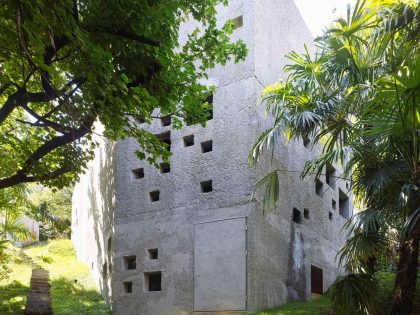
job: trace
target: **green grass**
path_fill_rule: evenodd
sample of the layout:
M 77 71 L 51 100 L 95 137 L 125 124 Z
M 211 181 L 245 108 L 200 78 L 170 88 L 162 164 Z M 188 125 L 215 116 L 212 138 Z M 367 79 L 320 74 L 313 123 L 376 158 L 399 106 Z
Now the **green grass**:
M 95 286 L 93 279 L 87 266 L 77 261 L 73 246 L 69 240 L 58 240 L 30 247 L 22 251 L 29 256 L 37 263 L 50 272 L 52 306 L 54 315 L 83 314 L 92 315 L 111 314 L 103 299 Z M 8 280 L 0 282 L 0 314 L 4 315 L 9 314 L 11 315 L 22 314 L 25 306 L 29 285 L 32 267 L 22 257 L 17 257 L 11 265 L 12 272 Z
M 266 310 L 255 313 L 254 315 L 308 315 L 323 314 L 327 315 L 328 314 L 332 314 L 330 305 L 331 303 L 329 297 L 324 296 L 320 298 L 309 302 L 291 302 L 274 309 Z
M 291 302 L 276 308 L 257 312 L 252 315 L 324 315 L 329 315 L 333 314 L 331 307 L 331 301 L 329 296 L 327 295 L 315 300 L 306 302 Z M 379 287 L 385 299 L 384 304 L 384 309 L 388 308 L 391 302 L 392 294 L 395 278 L 395 273 L 381 272 L 377 272 L 377 278 L 379 282 Z M 415 310 L 420 309 L 420 278 L 417 282 L 416 296 L 414 302 Z
M 111 314 L 104 301 L 95 286 L 87 266 L 77 261 L 73 247 L 69 240 L 58 240 L 23 249 L 23 252 L 44 268 L 50 271 L 52 306 L 55 315 L 81 314 L 93 315 Z M 17 256 L 11 265 L 12 271 L 8 280 L 0 281 L 0 315 L 11 315 L 22 314 L 26 303 L 32 267 L 21 256 Z M 254 315 L 324 315 L 331 314 L 331 302 L 329 296 L 325 296 L 309 302 L 292 302 L 276 308 L 255 313 Z M 379 273 L 378 278 L 381 290 L 384 296 L 390 298 L 395 277 L 394 273 Z M 417 296 L 415 300 L 420 304 L 420 290 L 417 290 Z M 420 289 L 420 279 L 417 285 Z M 384 300 L 384 305 L 388 304 Z

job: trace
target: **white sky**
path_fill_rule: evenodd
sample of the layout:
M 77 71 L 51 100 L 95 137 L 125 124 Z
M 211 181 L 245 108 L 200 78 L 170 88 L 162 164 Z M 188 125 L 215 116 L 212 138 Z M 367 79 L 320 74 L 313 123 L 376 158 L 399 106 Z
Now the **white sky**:
M 324 28 L 332 22 L 335 18 L 346 15 L 347 7 L 348 2 L 353 4 L 354 0 L 294 0 L 294 1 L 313 36 L 317 36 L 322 35 Z

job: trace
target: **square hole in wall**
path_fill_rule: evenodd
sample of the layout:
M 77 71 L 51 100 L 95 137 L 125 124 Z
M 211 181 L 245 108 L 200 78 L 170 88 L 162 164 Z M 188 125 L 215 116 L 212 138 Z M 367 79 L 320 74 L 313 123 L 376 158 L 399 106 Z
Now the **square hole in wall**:
M 166 126 L 170 126 L 171 124 L 171 116 L 165 116 L 161 118 L 161 124 L 164 128 Z
M 136 268 L 136 256 L 134 255 L 130 255 L 132 256 L 124 256 L 123 259 L 123 264 L 124 270 L 135 270 Z
M 203 142 L 201 144 L 201 152 L 204 153 L 210 152 L 212 151 L 212 147 L 213 141 L 211 140 Z
M 143 116 L 139 115 L 138 115 L 134 117 L 136 118 L 135 119 L 136 123 L 141 124 L 145 123 L 145 120 Z
M 233 23 L 233 29 L 237 29 L 243 26 L 243 17 L 242 15 L 237 17 L 236 17 L 232 19 L 229 20 Z
M 161 290 L 161 285 L 162 275 L 160 271 L 156 272 L 152 272 L 144 273 L 144 288 L 146 292 L 162 291 Z
M 213 190 L 212 185 L 212 180 L 207 180 L 209 181 L 204 181 L 200 183 L 201 188 L 201 192 L 204 193 L 208 193 L 212 191 Z
M 310 219 L 310 214 L 309 209 L 304 208 L 304 218 L 306 219 Z
M 170 131 L 169 131 L 159 134 L 156 135 L 157 138 L 166 145 L 167 150 L 170 151 L 171 149 L 171 136 Z
M 170 171 L 170 164 L 168 163 L 161 163 L 160 166 L 160 172 L 163 173 L 169 173 Z
M 331 188 L 335 189 L 335 184 L 337 179 L 336 178 L 336 171 L 334 167 L 331 164 L 327 163 L 326 168 L 326 182 Z
M 303 136 L 303 145 L 307 148 L 309 148 L 310 144 L 310 138 L 306 135 L 307 136 Z
M 331 212 L 329 212 L 329 220 L 333 220 L 333 213 Z
M 154 249 L 149 249 L 147 250 L 148 254 L 148 258 L 151 259 L 156 260 L 154 259 L 158 259 L 158 249 L 156 248 L 152 248 Z
M 149 193 L 150 197 L 150 201 L 152 202 L 156 202 L 159 201 L 160 197 L 160 191 L 153 191 Z
M 316 193 L 317 195 L 322 197 L 323 195 L 323 182 L 319 179 L 317 178 L 315 181 L 315 185 Z
M 194 135 L 189 135 L 184 137 L 183 136 L 184 146 L 186 147 L 195 145 L 194 144 Z
M 123 282 L 123 292 L 126 293 L 132 293 L 132 288 L 133 286 L 131 281 L 129 282 Z
M 139 179 L 144 178 L 144 168 L 139 168 L 132 170 L 132 175 L 133 173 L 134 178 Z
M 348 196 L 340 189 L 339 190 L 339 214 L 345 218 L 347 219 L 350 217 L 349 200 Z
M 208 113 L 207 120 L 212 120 L 213 118 L 213 94 L 209 95 L 205 100 L 205 102 L 207 102 L 209 104 L 210 108 Z
M 336 210 L 336 200 L 332 199 L 332 209 L 335 210 Z
M 293 222 L 300 224 L 302 223 L 302 219 L 301 210 L 300 212 L 297 208 L 293 208 L 293 216 L 292 218 Z

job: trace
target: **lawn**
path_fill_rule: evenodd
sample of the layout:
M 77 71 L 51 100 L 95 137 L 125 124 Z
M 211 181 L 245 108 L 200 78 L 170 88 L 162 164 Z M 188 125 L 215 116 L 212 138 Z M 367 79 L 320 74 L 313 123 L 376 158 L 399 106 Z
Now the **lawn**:
M 52 306 L 55 315 L 83 314 L 92 315 L 112 315 L 94 284 L 90 271 L 86 265 L 77 261 L 73 246 L 69 240 L 57 240 L 25 248 L 23 252 L 44 268 L 50 271 Z M 22 314 L 25 307 L 32 267 L 22 255 L 17 255 L 11 266 L 12 271 L 8 280 L 0 282 L 0 315 L 13 315 Z M 276 308 L 255 313 L 254 315 L 327 315 L 332 314 L 330 297 L 326 295 L 319 299 L 308 302 L 292 302 Z M 390 296 L 395 275 L 391 273 L 379 273 L 378 278 L 383 296 Z M 420 305 L 420 297 L 415 299 Z M 420 278 L 417 286 L 420 288 Z
M 277 308 L 261 311 L 254 314 L 255 315 L 317 315 L 315 314 L 324 315 L 328 315 L 332 314 L 330 306 L 331 303 L 329 297 L 325 296 L 320 298 L 309 302 L 294 302 L 288 303 Z
M 258 312 L 252 315 L 324 315 L 332 315 L 331 302 L 330 298 L 327 294 L 319 299 L 307 302 L 291 302 L 274 309 L 266 310 Z M 395 273 L 379 272 L 377 278 L 379 282 L 379 286 L 382 294 L 386 299 L 384 302 L 384 309 L 388 308 L 390 304 L 395 277 Z M 420 277 L 417 282 L 416 298 L 415 299 L 415 314 L 420 314 L 420 313 L 416 313 L 420 308 Z
M 93 279 L 87 266 L 77 261 L 73 246 L 69 240 L 58 240 L 29 247 L 24 249 L 23 253 L 30 257 L 37 263 L 50 272 L 52 306 L 54 315 L 83 314 L 92 315 L 111 314 L 103 299 L 96 289 Z M 9 278 L 0 282 L 0 314 L 4 315 L 9 314 L 11 315 L 22 314 L 26 303 L 26 295 L 28 294 L 29 282 L 32 268 L 28 261 L 21 255 L 17 255 L 11 266 L 12 271 Z

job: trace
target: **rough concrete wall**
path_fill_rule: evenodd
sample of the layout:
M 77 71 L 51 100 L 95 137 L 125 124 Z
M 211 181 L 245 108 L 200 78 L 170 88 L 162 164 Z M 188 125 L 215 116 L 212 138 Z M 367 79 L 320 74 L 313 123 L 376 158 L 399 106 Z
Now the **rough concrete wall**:
M 333 261 L 343 235 L 339 231 L 344 221 L 335 211 L 332 222 L 328 217 L 332 194 L 337 194 L 338 190 L 326 192 L 322 198 L 316 195 L 313 180 L 301 181 L 297 172 L 285 172 L 281 178 L 281 202 L 276 210 L 263 213 L 258 200 L 250 201 L 255 182 L 271 169 L 278 168 L 290 171 L 301 171 L 304 162 L 314 155 L 299 142 L 286 145 L 282 139 L 271 160 L 267 157 L 256 169 L 248 166 L 247 157 L 256 138 L 269 124 L 261 107 L 256 106 L 263 85 L 277 80 L 285 63 L 284 54 L 292 49 L 302 50 L 304 41 L 310 42 L 311 38 L 291 0 L 274 1 L 262 0 L 232 0 L 228 8 L 219 7 L 220 24 L 242 14 L 244 25 L 233 33 L 233 39 L 242 38 L 250 50 L 246 60 L 238 64 L 229 63 L 224 67 L 219 67 L 209 72 L 209 82 L 217 87 L 214 97 L 214 118 L 205 126 L 189 126 L 181 130 L 174 130 L 170 127 L 162 127 L 158 119 L 148 128 L 156 134 L 171 130 L 171 171 L 163 174 L 152 166 L 136 158 L 134 152 L 138 148 L 133 138 L 119 142 L 115 149 L 115 172 L 104 181 L 115 179 L 115 222 L 112 285 L 113 311 L 117 314 L 190 314 L 194 309 L 194 225 L 203 222 L 241 217 L 247 217 L 247 311 L 278 305 L 295 297 L 310 298 L 310 264 L 323 267 L 325 284 L 331 283 L 337 271 Z M 80 255 L 86 262 L 97 261 L 95 277 L 102 278 L 98 271 L 105 260 L 104 243 L 111 231 L 102 226 L 97 226 L 98 240 L 83 246 L 82 240 L 95 238 L 89 229 L 94 222 L 86 213 L 104 213 L 104 205 L 113 204 L 110 200 L 98 205 L 96 195 L 91 193 L 88 202 L 74 202 L 77 209 L 86 209 L 74 215 L 79 219 L 74 237 Z M 89 190 L 98 191 L 99 195 L 112 196 L 107 189 L 99 189 L 95 179 L 100 178 L 100 169 L 113 170 L 96 161 L 88 176 L 83 179 L 77 191 L 83 196 Z M 162 291 L 146 293 L 144 273 L 162 271 Z M 310 209 L 310 218 L 301 224 L 292 223 L 292 207 Z M 124 257 L 136 255 L 136 270 L 124 270 Z M 201 193 L 200 181 L 213 180 L 213 192 Z M 201 153 L 200 143 L 213 139 L 213 152 Z M 194 145 L 185 148 L 182 137 L 194 134 Z M 149 192 L 160 190 L 160 201 L 151 203 Z M 131 171 L 140 167 L 144 169 L 144 178 L 137 179 Z M 158 248 L 158 259 L 150 259 L 146 249 Z M 124 282 L 132 282 L 132 293 L 124 293 Z M 193 26 L 188 24 L 181 31 L 181 41 Z M 100 250 L 87 253 L 84 249 L 98 246 Z M 94 221 L 103 222 L 103 218 Z
M 72 231 L 71 238 L 74 245 L 78 259 L 88 265 L 92 272 L 96 283 L 101 292 L 105 298 L 110 299 L 111 293 L 112 255 L 112 249 L 114 245 L 114 209 L 115 205 L 114 180 L 114 148 L 115 144 L 111 141 L 106 139 L 101 136 L 103 129 L 101 124 L 96 123 L 94 139 L 99 144 L 95 151 L 95 158 L 88 165 L 86 173 L 81 176 L 79 181 L 75 186 L 72 201 Z
M 331 210 L 331 198 L 336 199 L 338 208 L 338 187 L 348 193 L 345 183 L 341 181 L 337 182 L 336 189 L 327 189 L 322 197 L 315 194 L 315 185 L 313 176 L 302 182 L 299 176 L 306 162 L 321 152 L 319 147 L 307 148 L 299 141 L 287 143 L 283 137 L 273 152 L 268 152 L 262 162 L 256 169 L 256 177 L 259 179 L 274 169 L 282 170 L 280 174 L 280 201 L 277 209 L 264 212 L 259 203 L 256 212 L 256 249 L 255 257 L 257 268 L 250 271 L 255 284 L 254 293 L 250 293 L 250 309 L 258 309 L 275 306 L 289 300 L 310 298 L 310 276 L 311 264 L 322 268 L 324 273 L 324 290 L 326 290 L 340 272 L 334 259 L 345 238 L 341 229 L 346 220 L 338 214 L 338 210 Z M 313 40 L 293 1 L 279 1 L 261 0 L 255 2 L 256 21 L 255 26 L 255 75 L 263 85 L 271 84 L 280 79 L 286 79 L 283 68 L 289 61 L 283 56 L 293 50 L 299 52 L 304 51 L 304 44 L 307 44 L 309 51 L 314 52 Z M 257 134 L 271 126 L 272 118 L 265 115 L 262 106 L 257 110 Z M 293 207 L 300 209 L 302 216 L 302 225 L 292 222 Z M 309 219 L 303 218 L 305 208 L 309 210 Z M 330 210 L 333 214 L 333 220 L 328 219 Z M 323 175 L 324 188 L 328 188 Z M 341 169 L 336 165 L 338 175 Z
M 174 314 L 193 311 L 194 297 L 194 224 L 202 222 L 240 217 L 247 217 L 252 221 L 254 210 L 254 204 L 249 202 L 255 181 L 255 171 L 247 165 L 247 157 L 256 135 L 255 105 L 257 101 L 257 91 L 261 88 L 254 76 L 254 65 L 252 44 L 254 31 L 253 10 L 253 1 L 232 1 L 228 9 L 220 8 L 220 22 L 243 14 L 244 26 L 234 31 L 233 39 L 242 38 L 251 49 L 246 61 L 237 64 L 230 63 L 225 67 L 219 67 L 209 72 L 209 82 L 217 86 L 213 100 L 214 104 L 213 119 L 207 122 L 206 127 L 198 126 L 189 126 L 181 130 L 174 130 L 169 127 L 162 127 L 159 120 L 154 121 L 150 128 L 155 134 L 171 129 L 171 173 L 162 174 L 146 162 L 138 161 L 133 153 L 137 147 L 134 141 L 129 139 L 118 144 L 116 156 L 117 165 L 116 172 L 116 251 L 114 264 L 119 273 L 115 273 L 113 284 L 115 313 L 120 314 Z M 162 292 L 145 292 L 143 272 L 162 270 Z M 137 269 L 123 271 L 123 259 L 124 255 L 137 255 Z M 213 179 L 213 192 L 203 194 L 200 189 L 200 181 Z M 200 142 L 213 139 L 213 152 L 201 153 Z M 148 259 L 146 252 L 147 248 L 159 248 L 159 257 L 157 261 Z M 150 203 L 149 191 L 160 189 L 160 202 Z M 139 167 L 144 167 L 145 178 L 137 179 L 131 174 L 131 170 Z M 184 146 L 182 137 L 194 134 L 194 145 L 189 147 Z M 133 293 L 123 293 L 123 282 L 133 282 Z M 248 236 L 256 232 L 250 229 Z M 253 261 L 248 260 L 248 266 L 252 265 Z M 180 33 L 185 34 L 190 27 Z

